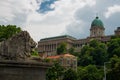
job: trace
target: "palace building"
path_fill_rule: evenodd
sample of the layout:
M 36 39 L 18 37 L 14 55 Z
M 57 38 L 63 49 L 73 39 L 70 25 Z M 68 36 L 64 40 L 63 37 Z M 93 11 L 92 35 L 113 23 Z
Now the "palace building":
M 115 34 L 113 35 L 105 35 L 105 28 L 103 22 L 98 18 L 100 17 L 97 17 L 92 21 L 90 31 L 90 36 L 84 39 L 77 39 L 71 36 L 67 35 L 65 35 L 53 37 L 41 39 L 38 43 L 38 53 L 39 51 L 40 55 L 43 55 L 47 57 L 47 56 L 51 56 L 56 55 L 56 51 L 58 46 L 62 43 L 64 42 L 67 43 L 67 49 L 71 49 L 69 48 L 74 47 L 76 52 L 79 52 L 82 46 L 89 44 L 90 40 L 92 39 L 96 39 L 100 41 L 105 43 L 109 41 L 110 40 L 112 36 L 119 35 L 120 35 L 120 27 L 119 27 L 115 30 Z

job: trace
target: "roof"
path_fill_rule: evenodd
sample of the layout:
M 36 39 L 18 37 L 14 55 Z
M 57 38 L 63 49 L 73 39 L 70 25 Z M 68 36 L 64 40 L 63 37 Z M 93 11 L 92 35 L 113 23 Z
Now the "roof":
M 91 26 L 92 27 L 99 27 L 104 28 L 104 24 L 103 23 L 99 18 L 98 16 L 92 21 Z
M 56 56 L 49 56 L 46 58 L 53 59 L 57 59 L 61 57 L 58 55 Z
M 49 56 L 46 58 L 53 59 L 57 59 L 61 57 L 72 57 L 70 58 L 76 57 L 68 53 L 66 54 L 59 55 L 53 56 Z
M 76 57 L 70 54 L 65 54 L 62 56 L 67 57 Z
M 120 30 L 120 27 L 117 27 L 117 30 Z
M 41 39 L 40 41 L 44 41 L 57 39 L 65 38 L 69 38 L 74 40 L 77 39 L 73 37 L 68 35 L 61 35 L 63 36 L 59 36 L 46 38 Z

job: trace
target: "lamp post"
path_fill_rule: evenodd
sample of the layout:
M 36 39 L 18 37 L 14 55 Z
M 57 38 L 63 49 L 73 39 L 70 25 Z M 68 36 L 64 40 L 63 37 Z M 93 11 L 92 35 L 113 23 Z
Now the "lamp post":
M 104 80 L 106 80 L 106 64 L 111 62 L 104 62 Z

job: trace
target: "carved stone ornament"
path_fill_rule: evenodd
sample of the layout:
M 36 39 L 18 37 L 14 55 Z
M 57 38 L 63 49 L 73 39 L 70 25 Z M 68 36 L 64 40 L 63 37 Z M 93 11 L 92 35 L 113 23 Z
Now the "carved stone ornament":
M 0 42 L 0 59 L 5 60 L 23 60 L 28 59 L 31 55 L 31 53 L 32 49 L 36 47 L 36 42 L 34 41 L 33 40 L 30 36 L 28 32 L 27 31 L 23 31 L 13 36 L 7 40 Z

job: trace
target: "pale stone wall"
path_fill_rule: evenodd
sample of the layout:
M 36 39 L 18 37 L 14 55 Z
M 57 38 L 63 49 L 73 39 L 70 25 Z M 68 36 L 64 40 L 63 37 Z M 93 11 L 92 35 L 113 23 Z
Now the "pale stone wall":
M 67 49 L 70 49 L 73 45 L 74 42 L 72 42 L 74 41 L 68 38 L 61 38 L 59 39 L 47 40 L 43 41 L 39 41 L 38 44 L 38 52 L 41 54 L 46 54 L 47 56 L 56 55 L 56 52 L 57 48 L 60 44 L 64 42 L 67 43 Z
M 104 33 L 104 28 L 96 27 L 92 27 L 90 30 L 90 37 L 96 37 L 101 36 L 105 36 Z

